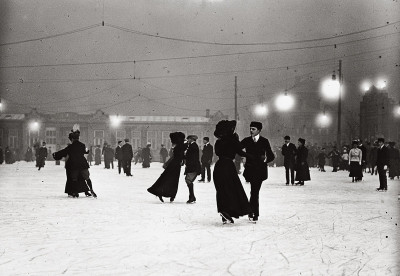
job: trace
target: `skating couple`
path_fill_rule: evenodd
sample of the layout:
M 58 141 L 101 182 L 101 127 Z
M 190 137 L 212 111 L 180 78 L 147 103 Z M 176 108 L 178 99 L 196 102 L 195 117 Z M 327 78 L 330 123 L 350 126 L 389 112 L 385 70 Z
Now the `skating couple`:
M 187 144 L 185 144 L 185 135 L 181 132 L 170 133 L 170 138 L 173 148 L 173 153 L 169 160 L 163 165 L 164 171 L 153 185 L 149 188 L 147 190 L 158 197 L 161 202 L 164 202 L 163 197 L 169 197 L 171 202 L 173 202 L 177 193 L 181 167 L 184 163 L 186 165 L 185 172 L 185 181 L 187 184 L 189 191 L 189 198 L 187 203 L 196 203 L 196 198 L 194 194 L 194 187 L 193 183 L 196 178 L 201 172 L 201 168 L 199 160 L 199 148 L 196 143 L 197 137 L 196 135 L 189 135 L 187 138 Z
M 65 188 L 65 193 L 67 193 L 69 197 L 78 198 L 80 193 L 84 193 L 88 197 L 97 197 L 96 193 L 93 190 L 92 183 L 90 177 L 89 170 L 89 165 L 84 155 L 90 152 L 86 149 L 85 144 L 79 142 L 80 132 L 77 128 L 70 133 L 68 138 L 72 142 L 67 147 L 57 152 L 53 153 L 53 158 L 56 160 L 61 160 L 62 158 L 66 158 L 65 168 L 66 170 L 67 180 Z
M 282 154 L 284 157 L 284 164 L 286 172 L 286 185 L 289 185 L 289 170 L 290 172 L 290 179 L 292 185 L 297 185 L 304 186 L 304 181 L 308 181 L 312 178 L 310 178 L 309 166 L 307 161 L 308 155 L 308 150 L 305 146 L 305 139 L 301 138 L 298 139 L 298 145 L 297 150 L 293 143 L 290 143 L 290 137 L 285 135 L 284 139 L 285 143 L 282 147 Z M 323 159 L 323 163 L 319 162 L 320 169 L 324 172 L 324 167 L 326 154 L 325 152 L 320 153 L 319 158 Z M 296 177 L 294 177 L 294 173 L 296 170 Z M 299 182 L 294 183 L 295 180 Z
M 233 218 L 238 218 L 241 216 L 248 215 L 250 221 L 254 222 L 258 221 L 259 213 L 259 192 L 263 181 L 268 178 L 268 167 L 267 163 L 273 161 L 275 157 L 272 151 L 268 140 L 260 135 L 262 124 L 259 122 L 251 122 L 250 127 L 250 132 L 251 136 L 244 138 L 240 143 L 238 135 L 235 133 L 236 121 L 230 121 L 224 120 L 217 123 L 214 135 L 218 139 L 215 144 L 215 153 L 219 158 L 215 165 L 213 175 L 214 183 L 216 190 L 217 209 L 222 218 L 222 223 L 234 223 Z M 237 172 L 234 162 L 236 154 L 246 158 L 245 169 L 243 175 L 247 182 L 251 183 L 251 192 L 250 201 L 248 200 Z

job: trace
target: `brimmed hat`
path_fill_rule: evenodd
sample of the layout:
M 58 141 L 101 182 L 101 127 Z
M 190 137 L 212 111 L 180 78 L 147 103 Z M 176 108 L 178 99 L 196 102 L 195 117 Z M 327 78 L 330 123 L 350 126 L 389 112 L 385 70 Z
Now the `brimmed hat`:
M 181 132 L 174 132 L 169 134 L 171 142 L 171 143 L 176 144 L 180 144 L 184 143 L 185 138 L 185 134 Z
M 129 142 L 129 139 L 127 138 L 124 139 L 125 142 Z
M 286 140 L 290 140 L 290 136 L 286 136 L 288 135 L 284 136 L 285 141 Z
M 262 128 L 262 123 L 260 122 L 253 121 L 250 123 L 250 127 L 254 127 L 258 129 L 259 130 L 263 129 Z
M 385 140 L 384 138 L 378 138 L 377 142 L 378 141 L 379 142 L 383 142 L 384 144 Z
M 357 140 L 353 140 L 352 143 L 352 145 L 358 145 L 359 143 L 359 141 Z
M 198 139 L 198 136 L 196 135 L 189 135 L 188 134 L 187 139 L 191 139 L 196 140 Z
M 305 139 L 301 138 L 299 138 L 298 141 L 302 143 L 304 146 L 305 142 Z
M 218 138 L 220 138 L 224 136 L 231 135 L 233 134 L 236 126 L 236 121 L 234 120 L 231 121 L 227 120 L 222 120 L 217 123 L 216 128 L 214 132 L 214 136 Z

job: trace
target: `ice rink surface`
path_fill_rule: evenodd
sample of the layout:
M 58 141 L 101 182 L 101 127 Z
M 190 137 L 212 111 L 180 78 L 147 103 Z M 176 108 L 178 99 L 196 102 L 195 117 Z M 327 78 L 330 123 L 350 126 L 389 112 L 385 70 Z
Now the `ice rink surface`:
M 375 192 L 379 185 L 378 176 L 365 175 L 363 182 L 352 183 L 347 172 L 332 173 L 329 166 L 325 174 L 312 167 L 311 172 L 312 180 L 303 186 L 285 186 L 284 168 L 270 168 L 268 180 L 264 182 L 260 194 L 260 218 L 257 224 L 250 223 L 246 216 L 236 220 L 234 224 L 223 225 L 216 209 L 215 190 L 213 183 L 195 183 L 196 204 L 186 204 L 188 190 L 182 176 L 176 200 L 172 205 L 168 200 L 163 204 L 155 197 L 146 191 L 155 181 L 163 170 L 160 163 L 152 163 L 151 168 L 143 169 L 139 164 L 132 167 L 133 178 L 118 174 L 117 170 L 105 170 L 102 165 L 90 167 L 90 173 L 98 198 L 85 198 L 82 193 L 78 199 L 68 198 L 64 192 L 66 178 L 63 163 L 59 167 L 49 160 L 40 172 L 33 164 L 21 161 L 11 165 L 0 165 L 0 275 L 238 275 L 400 275 L 399 255 L 399 225 L 400 202 L 398 198 L 400 180 L 388 180 L 388 192 Z M 240 176 L 248 196 L 250 186 Z

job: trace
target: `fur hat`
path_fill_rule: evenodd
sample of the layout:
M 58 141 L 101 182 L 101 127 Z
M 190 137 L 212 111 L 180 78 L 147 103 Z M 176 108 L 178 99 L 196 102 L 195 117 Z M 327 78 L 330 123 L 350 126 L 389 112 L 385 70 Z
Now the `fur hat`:
M 301 145 L 305 145 L 305 139 L 301 138 L 300 138 L 297 140 L 303 144 Z
M 284 140 L 290 140 L 290 136 L 286 135 L 284 138 Z
M 125 142 L 129 142 L 129 139 L 127 138 L 124 139 Z
M 253 121 L 250 123 L 250 127 L 254 127 L 258 129 L 259 130 L 263 129 L 262 128 L 262 123 L 260 122 Z

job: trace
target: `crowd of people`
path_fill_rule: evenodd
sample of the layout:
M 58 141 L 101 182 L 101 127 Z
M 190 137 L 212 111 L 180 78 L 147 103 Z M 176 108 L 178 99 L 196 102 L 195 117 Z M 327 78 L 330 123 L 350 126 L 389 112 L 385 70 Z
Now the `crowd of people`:
M 158 197 L 161 202 L 168 197 L 170 202 L 174 202 L 178 189 L 181 167 L 184 166 L 185 181 L 188 188 L 188 204 L 197 203 L 193 184 L 200 174 L 199 182 L 215 182 L 217 209 L 222 218 L 222 223 L 234 223 L 234 218 L 247 215 L 251 222 L 257 222 L 259 217 L 259 193 L 262 184 L 268 177 L 268 166 L 281 166 L 285 167 L 286 184 L 303 186 L 305 182 L 311 180 L 310 167 L 317 167 L 320 172 L 325 172 L 325 166 L 328 161 L 332 167 L 332 172 L 343 170 L 348 171 L 353 183 L 361 181 L 364 173 L 379 174 L 380 185 L 376 191 L 387 191 L 387 170 L 391 179 L 400 178 L 400 153 L 394 142 L 385 143 L 385 139 L 381 138 L 371 144 L 368 141 L 365 145 L 359 140 L 352 141 L 351 146 L 345 146 L 339 151 L 335 145 L 329 147 L 307 146 L 305 138 L 298 138 L 296 147 L 289 136 L 283 137 L 283 146 L 271 148 L 268 138 L 261 136 L 262 122 L 251 122 L 249 129 L 250 135 L 241 140 L 235 131 L 236 121 L 222 120 L 216 126 L 214 135 L 217 139 L 213 148 L 208 137 L 203 137 L 203 146 L 201 150 L 197 143 L 198 138 L 195 134 L 186 136 L 181 132 L 170 133 L 172 148 L 168 151 L 163 144 L 159 153 L 164 170 L 152 186 L 148 188 L 148 192 Z M 52 153 L 44 141 L 41 145 L 35 143 L 34 149 L 28 147 L 24 157 L 27 162 L 35 160 L 39 171 L 48 159 L 56 160 L 57 165 L 62 158 L 65 158 L 66 180 L 65 192 L 70 197 L 78 198 L 80 193 L 84 193 L 88 197 L 98 197 L 94 191 L 89 171 L 92 162 L 100 166 L 103 155 L 104 169 L 114 169 L 114 160 L 117 160 L 118 173 L 123 172 L 127 177 L 132 176 L 132 163 L 142 162 L 142 168 L 149 168 L 153 157 L 150 142 L 143 148 L 138 148 L 134 151 L 128 139 L 119 142 L 115 149 L 106 142 L 102 149 L 98 146 L 87 149 L 83 143 L 79 141 L 80 131 L 74 127 L 68 137 L 70 142 L 65 148 Z M 11 164 L 15 159 L 11 150 L 7 146 L 4 152 L 0 146 L 0 163 Z M 244 165 L 243 177 L 250 185 L 250 198 L 248 199 L 239 177 L 242 162 Z M 211 173 L 211 165 L 215 161 L 214 169 Z

